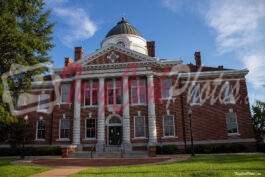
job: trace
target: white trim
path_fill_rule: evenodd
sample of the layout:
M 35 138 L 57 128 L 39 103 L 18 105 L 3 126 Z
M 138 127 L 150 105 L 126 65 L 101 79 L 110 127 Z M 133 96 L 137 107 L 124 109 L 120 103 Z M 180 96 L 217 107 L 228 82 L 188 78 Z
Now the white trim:
M 161 137 L 161 139 L 175 139 L 179 137 L 177 136 L 165 136 Z
M 106 126 L 122 126 L 123 122 L 122 120 L 123 120 L 121 116 L 117 114 L 114 113 L 114 114 L 109 115 L 106 119 Z M 117 124 L 110 124 L 109 121 L 114 117 L 118 117 L 120 119 L 121 123 Z

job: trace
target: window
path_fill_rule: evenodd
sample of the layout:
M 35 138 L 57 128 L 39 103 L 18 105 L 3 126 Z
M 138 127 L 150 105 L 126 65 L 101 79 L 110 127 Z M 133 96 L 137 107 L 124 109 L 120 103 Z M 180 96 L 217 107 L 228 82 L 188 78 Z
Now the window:
M 94 119 L 88 118 L 90 119 L 86 119 L 86 138 L 96 138 L 96 120 Z
M 96 82 L 87 82 L 86 84 L 85 93 L 84 91 L 85 96 L 84 94 L 85 100 L 85 106 L 90 106 L 99 104 L 98 103 L 98 83 Z
M 43 94 L 39 95 L 38 110 L 41 111 L 46 111 L 46 110 L 48 106 L 47 102 L 48 104 L 48 96 L 49 98 L 48 94 L 41 93 Z
M 122 97 L 121 86 L 122 85 L 120 81 L 109 81 L 108 84 L 107 93 L 108 99 L 107 99 L 108 101 L 108 105 L 119 104 L 121 104 Z
M 161 94 L 162 98 L 171 98 L 172 96 L 171 90 L 172 84 L 171 80 L 170 78 L 166 78 L 162 80 L 161 85 Z
M 163 120 L 164 134 L 165 137 L 170 136 L 175 136 L 174 116 L 168 115 L 167 116 L 163 116 Z
M 132 83 L 131 92 L 132 104 L 145 104 L 146 102 L 146 84 L 145 80 L 133 80 Z
M 225 104 L 234 103 L 235 103 L 233 92 L 233 89 L 231 84 L 228 83 L 230 82 L 226 82 L 222 87 L 222 90 L 223 100 Z
M 70 84 L 65 84 L 61 86 L 61 93 L 62 97 L 60 98 L 62 98 L 61 102 L 64 103 L 70 102 L 70 97 L 69 99 L 71 86 Z
M 144 137 L 146 136 L 145 129 L 146 131 L 145 124 L 145 117 L 141 116 L 138 116 L 134 118 L 134 123 L 135 127 L 134 125 L 135 129 L 134 127 L 135 131 L 135 137 L 140 138 L 140 137 Z
M 68 119 L 60 119 L 60 139 L 64 139 L 67 138 L 67 139 L 69 138 L 70 126 L 70 120 Z
M 43 119 L 37 121 L 37 139 L 45 139 L 45 120 L 41 120 Z
M 189 94 L 190 104 L 193 105 L 200 105 L 201 103 L 200 88 L 200 86 L 198 85 L 192 85 L 189 89 Z
M 236 134 L 240 133 L 238 131 L 238 126 L 236 113 L 231 111 L 231 112 L 226 113 L 226 117 L 227 133 L 230 134 Z

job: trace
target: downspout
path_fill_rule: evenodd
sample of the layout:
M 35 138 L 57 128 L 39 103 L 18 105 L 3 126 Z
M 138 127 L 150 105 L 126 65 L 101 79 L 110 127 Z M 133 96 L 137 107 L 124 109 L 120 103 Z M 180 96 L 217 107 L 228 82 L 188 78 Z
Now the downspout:
M 185 122 L 185 116 L 184 112 L 183 97 L 183 93 L 181 93 L 180 96 L 181 113 L 182 115 L 182 122 L 183 134 L 184 146 L 185 154 L 187 151 L 186 141 L 186 137 Z M 179 88 L 182 88 L 181 76 L 180 78 L 179 76 Z

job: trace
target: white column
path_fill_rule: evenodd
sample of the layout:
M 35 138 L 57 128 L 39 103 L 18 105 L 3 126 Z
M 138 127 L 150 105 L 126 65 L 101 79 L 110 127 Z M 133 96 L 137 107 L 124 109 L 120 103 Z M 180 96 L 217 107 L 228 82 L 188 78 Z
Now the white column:
M 97 138 L 96 151 L 98 151 L 99 152 L 104 150 L 105 142 L 105 93 L 104 82 L 104 78 L 99 78 L 99 82 L 98 99 L 98 123 L 97 134 Z
M 129 151 L 133 149 L 132 148 L 130 138 L 130 122 L 129 105 L 129 88 L 128 77 L 125 77 L 123 80 L 123 85 L 122 89 L 123 93 L 123 137 L 122 141 L 123 147 L 125 151 Z
M 151 145 L 155 145 L 157 143 L 156 128 L 156 123 L 155 106 L 154 90 L 153 75 L 149 75 L 147 76 L 148 90 L 148 117 L 149 135 L 149 146 Z
M 81 96 L 81 81 L 82 80 L 78 79 L 75 86 L 75 90 L 74 107 L 74 112 L 73 129 L 73 144 L 78 145 L 80 144 L 80 112 Z

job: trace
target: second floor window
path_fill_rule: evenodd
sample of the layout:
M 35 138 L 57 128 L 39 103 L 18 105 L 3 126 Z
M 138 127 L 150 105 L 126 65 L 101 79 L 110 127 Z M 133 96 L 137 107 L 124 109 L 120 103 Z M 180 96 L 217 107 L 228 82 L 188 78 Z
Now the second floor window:
M 201 103 L 200 89 L 199 85 L 192 85 L 189 89 L 189 97 L 188 97 L 190 100 L 190 104 L 193 105 L 200 105 Z
M 43 94 L 39 95 L 38 110 L 43 111 L 45 111 L 47 109 L 48 105 L 48 101 L 49 95 L 48 94 L 42 93 Z
M 119 104 L 121 104 L 122 96 L 122 83 L 119 81 L 110 81 L 109 80 L 107 89 L 107 93 L 108 99 L 107 97 L 108 103 L 108 105 Z
M 90 106 L 99 104 L 98 103 L 98 91 L 99 87 L 97 82 L 87 82 L 86 85 L 84 93 L 85 102 L 85 106 Z
M 233 89 L 232 85 L 227 82 L 222 86 L 222 90 L 223 100 L 225 104 L 234 103 L 235 103 L 233 91 Z
M 65 84 L 61 86 L 61 101 L 62 103 L 66 103 L 70 101 L 70 97 L 69 99 L 71 86 L 70 84 Z
M 165 99 L 170 98 L 172 97 L 171 88 L 172 86 L 172 82 L 170 78 L 164 78 L 161 83 L 161 97 Z
M 131 94 L 132 100 L 132 104 L 145 104 L 146 102 L 146 85 L 145 80 L 134 80 L 132 81 Z

